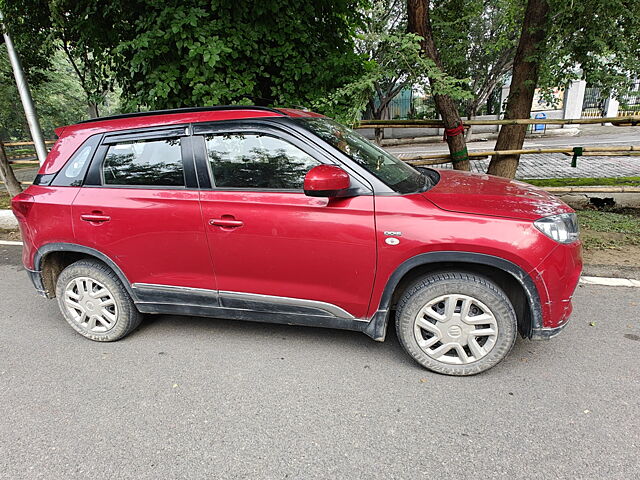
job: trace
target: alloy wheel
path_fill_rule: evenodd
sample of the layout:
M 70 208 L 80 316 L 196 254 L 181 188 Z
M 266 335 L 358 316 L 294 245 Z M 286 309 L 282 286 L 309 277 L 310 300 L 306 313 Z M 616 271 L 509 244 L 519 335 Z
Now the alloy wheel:
M 64 293 L 64 304 L 67 311 L 71 317 L 80 327 L 89 332 L 96 333 L 103 333 L 109 331 L 115 326 L 118 316 L 118 309 L 113 294 L 101 283 L 89 277 L 79 277 L 70 281 L 65 288 Z
M 448 294 L 436 298 L 428 302 L 419 312 L 414 321 L 414 334 L 418 345 L 426 355 L 439 362 L 456 365 L 468 364 L 479 360 L 487 355 L 495 345 L 498 337 L 498 324 L 494 315 L 488 307 L 477 299 L 470 296 L 459 294 Z

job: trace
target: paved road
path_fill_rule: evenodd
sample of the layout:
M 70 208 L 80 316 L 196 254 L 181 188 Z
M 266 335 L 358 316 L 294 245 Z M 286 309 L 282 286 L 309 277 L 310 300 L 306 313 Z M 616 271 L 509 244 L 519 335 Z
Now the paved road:
M 640 446 L 640 297 L 638 289 L 579 287 L 573 321 L 562 336 L 545 343 L 519 341 L 508 359 L 493 370 L 472 378 L 452 378 L 429 373 L 416 365 L 403 353 L 393 333 L 383 345 L 351 332 L 169 316 L 154 317 L 122 342 L 98 345 L 82 338 L 65 325 L 54 302 L 35 296 L 18 264 L 19 247 L 0 247 L 0 479 L 290 478 L 294 479 L 485 478 L 638 478 Z

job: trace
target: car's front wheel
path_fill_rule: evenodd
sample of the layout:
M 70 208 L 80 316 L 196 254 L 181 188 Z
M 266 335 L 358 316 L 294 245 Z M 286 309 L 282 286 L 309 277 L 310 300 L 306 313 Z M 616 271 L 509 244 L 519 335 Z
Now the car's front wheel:
M 517 321 L 513 307 L 504 292 L 492 281 L 480 275 L 461 272 L 447 272 L 425 276 L 406 290 L 398 304 L 396 318 L 396 327 L 399 340 L 407 352 L 421 365 L 436 372 L 451 375 L 473 375 L 491 368 L 505 358 L 515 343 L 517 328 Z
M 58 277 L 56 285 L 56 294 L 59 306 L 67 322 L 78 332 L 91 340 L 105 342 L 119 340 L 136 328 L 140 323 L 142 317 L 122 283 L 114 272 L 107 266 L 99 261 L 89 260 L 80 260 L 66 267 Z

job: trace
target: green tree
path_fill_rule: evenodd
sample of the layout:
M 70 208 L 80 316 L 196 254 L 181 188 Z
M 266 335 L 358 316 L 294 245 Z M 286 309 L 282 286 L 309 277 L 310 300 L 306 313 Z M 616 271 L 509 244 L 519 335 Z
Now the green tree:
M 496 88 L 500 86 L 512 68 L 517 44 L 517 34 L 522 17 L 524 0 L 434 0 L 432 16 L 434 35 L 438 44 L 446 46 L 446 54 L 442 55 L 443 67 L 448 74 L 460 78 L 469 78 L 468 88 L 473 96 L 460 105 L 469 120 L 477 115 L 478 111 L 487 101 Z M 467 139 L 473 129 L 469 127 L 467 131 Z
M 374 0 L 363 12 L 364 21 L 356 36 L 356 52 L 366 60 L 364 72 L 351 82 L 334 92 L 317 105 L 318 109 L 328 111 L 345 123 L 354 123 L 361 118 L 363 112 L 369 117 L 375 119 L 388 119 L 388 108 L 391 101 L 404 89 L 420 88 L 425 90 L 428 84 L 435 93 L 444 92 L 458 99 L 468 98 L 464 82 L 444 74 L 435 64 L 433 60 L 422 54 L 421 37 L 407 31 L 407 12 L 404 0 Z M 376 139 L 379 143 L 382 137 L 382 129 L 376 129 Z M 430 86 L 428 79 L 434 80 Z
M 84 93 L 89 116 L 93 118 L 98 116 L 99 105 L 103 103 L 107 94 L 114 89 L 114 78 L 111 74 L 112 56 L 108 53 L 119 41 L 117 25 L 120 9 L 118 2 L 100 2 L 96 0 L 0 0 L 0 7 L 5 15 L 5 21 L 9 27 L 16 42 L 16 46 L 22 58 L 29 60 L 24 67 L 32 84 L 38 80 L 38 76 L 53 68 L 53 58 L 59 50 L 63 51 Z
M 241 2 L 226 0 L 200 0 L 184 1 L 132 0 L 122 8 L 120 24 L 125 40 L 114 48 L 114 72 L 131 106 L 147 106 L 151 108 L 170 108 L 187 106 L 225 104 L 241 102 L 268 105 L 300 105 L 309 104 L 348 82 L 362 67 L 362 62 L 354 51 L 353 33 L 359 21 L 361 0 L 345 0 L 302 2 L 291 0 L 265 0 L 261 2 Z
M 373 119 L 388 119 L 388 107 L 390 102 L 404 89 L 422 81 L 425 69 L 431 67 L 432 63 L 424 64 L 419 54 L 419 43 L 416 37 L 406 33 L 406 9 L 403 0 L 373 0 L 363 14 L 364 20 L 362 29 L 357 33 L 356 50 L 362 57 L 367 59 L 367 72 L 358 82 L 366 79 L 364 97 L 368 114 Z M 357 105 L 356 109 L 361 111 L 362 105 Z
M 101 2 L 96 0 L 21 0 L 2 0 L 0 4 L 13 31 L 21 54 L 36 45 L 47 57 L 58 45 L 65 52 L 86 94 L 90 115 L 96 116 L 98 105 L 115 84 L 120 85 L 128 109 L 177 107 L 241 102 L 276 105 L 295 105 L 308 104 L 346 83 L 363 68 L 361 58 L 354 52 L 353 33 L 360 20 L 360 6 L 364 0 L 322 0 L 311 2 L 268 0 L 257 3 L 226 0 L 205 0 L 177 1 L 141 0 Z
M 507 103 L 505 114 L 505 119 L 529 118 L 534 94 L 538 81 L 541 62 L 549 19 L 549 6 L 547 0 L 529 0 L 525 14 L 521 34 L 514 61 L 510 93 Z M 505 150 L 522 148 L 527 127 L 523 125 L 504 125 L 501 129 L 495 146 L 495 150 Z M 492 158 L 488 170 L 489 174 L 511 178 L 515 178 L 519 156 L 507 156 L 499 155 Z
M 66 57 L 61 51 L 57 51 L 51 56 L 49 70 L 37 73 L 41 80 L 32 85 L 32 95 L 45 138 L 54 138 L 54 129 L 59 126 L 77 122 L 87 117 L 87 113 L 84 93 Z M 4 141 L 23 140 L 29 137 L 29 131 L 4 45 L 0 49 L 0 138 Z
M 435 41 L 431 19 L 431 7 L 430 0 L 407 0 L 408 16 L 408 31 L 417 34 L 422 38 L 421 45 L 424 56 L 432 61 L 439 71 L 444 72 L 444 65 L 437 45 Z M 430 76 L 429 80 L 437 110 L 442 118 L 446 132 L 462 128 L 462 123 L 455 99 L 446 89 L 440 88 L 440 78 Z M 468 171 L 470 167 L 465 137 L 458 131 L 456 135 L 448 134 L 446 138 L 454 168 Z
M 532 99 L 536 86 L 550 86 L 566 84 L 569 80 L 582 78 L 594 85 L 622 93 L 628 88 L 631 77 L 640 73 L 640 3 L 636 0 L 583 0 L 579 2 L 568 2 L 561 0 L 528 0 L 527 7 L 523 20 L 517 52 L 515 57 L 511 84 L 505 119 L 530 118 Z M 501 129 L 496 145 L 496 150 L 522 149 L 526 129 L 525 125 L 507 125 Z M 492 157 L 488 173 L 513 178 L 518 166 L 519 156 L 501 156 Z

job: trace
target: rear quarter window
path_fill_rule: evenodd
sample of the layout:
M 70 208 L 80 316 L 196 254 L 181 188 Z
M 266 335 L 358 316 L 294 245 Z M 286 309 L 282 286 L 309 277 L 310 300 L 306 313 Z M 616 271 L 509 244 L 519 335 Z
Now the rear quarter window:
M 90 137 L 78 148 L 67 162 L 63 168 L 55 177 L 51 184 L 54 186 L 80 186 L 82 185 L 89 165 L 99 143 L 101 135 L 95 135 Z

